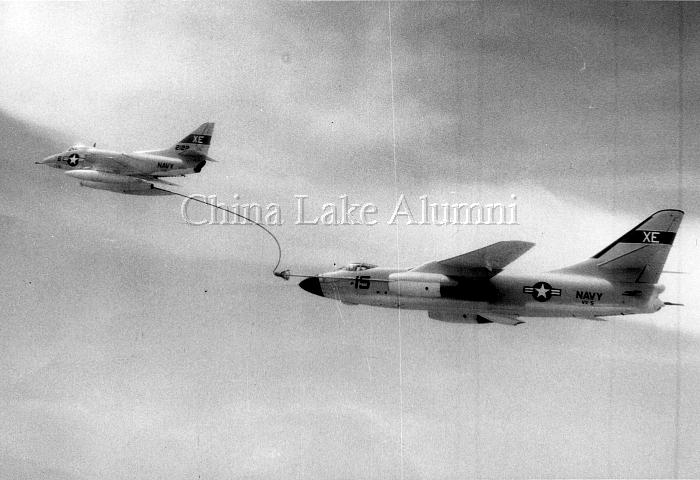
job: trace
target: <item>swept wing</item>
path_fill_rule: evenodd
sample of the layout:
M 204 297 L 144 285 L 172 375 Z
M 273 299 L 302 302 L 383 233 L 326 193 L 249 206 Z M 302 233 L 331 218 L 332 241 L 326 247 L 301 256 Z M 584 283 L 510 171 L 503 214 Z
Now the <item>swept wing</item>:
M 436 273 L 451 276 L 485 278 L 489 278 L 498 274 L 508 265 L 524 254 L 536 244 L 531 242 L 519 241 L 501 241 L 479 249 L 457 256 L 443 260 L 425 263 L 411 270 L 415 272 Z

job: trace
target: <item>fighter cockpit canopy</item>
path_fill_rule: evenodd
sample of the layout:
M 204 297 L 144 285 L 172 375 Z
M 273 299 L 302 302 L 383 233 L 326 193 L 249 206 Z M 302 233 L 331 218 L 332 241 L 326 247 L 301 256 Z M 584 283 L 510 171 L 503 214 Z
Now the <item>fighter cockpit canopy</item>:
M 377 265 L 367 263 L 363 263 L 357 262 L 359 263 L 352 263 L 345 265 L 346 266 L 340 268 L 339 270 L 350 271 L 361 271 L 366 270 L 377 267 Z
M 69 152 L 87 148 L 85 145 L 81 144 L 76 144 L 71 146 L 66 150 Z

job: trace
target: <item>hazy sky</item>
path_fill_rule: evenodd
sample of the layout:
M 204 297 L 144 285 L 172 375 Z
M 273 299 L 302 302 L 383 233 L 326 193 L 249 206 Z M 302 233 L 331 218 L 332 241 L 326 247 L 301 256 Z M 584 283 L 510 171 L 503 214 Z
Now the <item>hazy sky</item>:
M 697 313 L 699 218 L 698 124 L 699 5 L 671 3 L 302 3 L 145 3 L 0 3 L 0 128 L 5 138 L 0 175 L 0 476 L 10 478 L 259 478 L 672 477 L 700 477 L 700 330 Z M 200 175 L 180 180 L 182 192 L 217 194 L 222 202 L 280 203 L 286 224 L 274 228 L 284 248 L 283 266 L 311 274 L 354 259 L 405 266 L 454 255 L 503 239 L 533 240 L 538 246 L 512 266 L 515 270 L 552 269 L 588 257 L 656 209 L 683 208 L 687 214 L 666 268 L 691 273 L 664 277 L 666 300 L 685 302 L 687 307 L 600 322 L 532 318 L 519 327 L 454 325 L 428 320 L 425 313 L 337 305 L 269 275 L 277 255 L 271 241 L 252 227 L 185 225 L 177 198 L 135 197 L 82 188 L 59 172 L 32 163 L 76 141 L 122 150 L 167 147 L 206 120 L 217 124 L 210 154 L 221 162 L 207 165 Z M 518 202 L 519 226 L 395 226 L 386 224 L 400 192 L 416 207 L 421 194 L 437 202 Z M 311 216 L 342 195 L 378 206 L 377 226 L 295 226 L 295 194 L 308 195 Z

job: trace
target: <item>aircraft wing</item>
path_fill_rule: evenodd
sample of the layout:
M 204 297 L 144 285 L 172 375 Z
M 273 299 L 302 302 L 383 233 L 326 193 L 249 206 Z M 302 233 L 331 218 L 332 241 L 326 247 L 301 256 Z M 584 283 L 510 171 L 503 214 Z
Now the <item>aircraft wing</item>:
M 534 243 L 522 241 L 502 241 L 467 253 L 447 259 L 428 263 L 416 267 L 411 271 L 431 273 L 438 273 L 450 276 L 475 277 L 483 277 L 490 278 L 501 272 L 506 266 L 514 261 L 533 247 Z
M 102 159 L 96 167 L 98 170 L 128 176 L 132 176 L 137 177 L 144 173 L 138 167 L 136 163 L 129 162 L 129 156 L 123 156 L 127 159 L 111 156 Z
M 163 180 L 157 176 L 145 173 L 138 169 L 136 165 L 128 161 L 130 157 L 126 156 L 126 160 L 121 159 L 114 157 L 109 157 L 108 159 L 112 164 L 103 163 L 97 170 L 135 178 L 148 182 L 153 182 L 171 186 L 178 186 L 180 185 Z M 122 168 L 113 168 L 114 164 L 119 166 Z

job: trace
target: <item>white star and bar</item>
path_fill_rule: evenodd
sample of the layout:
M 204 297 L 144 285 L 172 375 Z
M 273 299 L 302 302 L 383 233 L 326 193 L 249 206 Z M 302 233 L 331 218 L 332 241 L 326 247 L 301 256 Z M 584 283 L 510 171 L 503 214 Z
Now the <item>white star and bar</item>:
M 535 300 L 542 302 L 549 300 L 553 296 L 561 296 L 561 289 L 552 288 L 548 283 L 539 281 L 532 286 L 523 286 L 523 293 L 527 294 L 531 294 Z
M 78 154 L 74 153 L 75 154 L 70 155 L 68 162 L 69 165 L 71 166 L 75 166 L 79 163 L 80 157 Z

